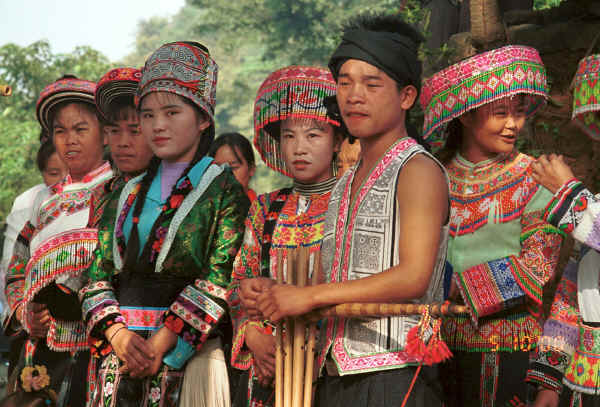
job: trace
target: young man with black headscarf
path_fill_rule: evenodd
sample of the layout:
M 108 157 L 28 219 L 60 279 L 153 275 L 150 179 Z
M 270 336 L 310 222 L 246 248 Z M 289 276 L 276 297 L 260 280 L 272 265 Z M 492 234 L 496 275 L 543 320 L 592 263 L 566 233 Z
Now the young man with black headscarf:
M 416 53 L 422 37 L 397 16 L 364 16 L 356 19 L 346 27 L 342 41 L 330 60 L 329 66 L 337 83 L 337 107 L 350 135 L 358 139 L 362 150 L 361 160 L 341 178 L 332 192 L 327 215 L 321 254 L 323 267 L 328 283 L 304 288 L 276 284 L 258 298 L 259 307 L 265 316 L 273 321 L 292 315 L 299 315 L 318 307 L 349 302 L 405 302 L 428 303 L 442 300 L 442 278 L 446 249 L 448 206 L 448 186 L 442 166 L 407 132 L 406 117 L 417 96 L 421 69 Z M 321 371 L 315 398 L 316 406 L 399 406 L 407 397 L 407 406 L 441 406 L 441 395 L 437 388 L 435 368 L 419 367 L 421 356 L 406 350 L 410 330 L 421 322 L 424 329 L 430 325 L 427 319 L 416 315 L 367 319 L 330 318 L 320 329 L 321 343 L 318 355 Z

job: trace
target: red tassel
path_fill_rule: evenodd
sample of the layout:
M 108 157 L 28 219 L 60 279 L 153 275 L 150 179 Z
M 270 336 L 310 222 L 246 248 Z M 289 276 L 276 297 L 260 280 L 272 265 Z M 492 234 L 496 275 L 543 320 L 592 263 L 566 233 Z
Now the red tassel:
M 452 357 L 452 353 L 443 340 L 440 333 L 441 319 L 437 319 L 433 324 L 433 332 L 428 344 L 425 344 L 423 339 L 425 330 L 430 321 L 429 313 L 426 310 L 419 324 L 410 329 L 407 335 L 406 352 L 424 364 L 430 366 L 444 361 Z
M 426 347 L 421 335 L 419 333 L 420 329 L 420 325 L 417 325 L 410 329 L 407 335 L 407 341 L 405 349 L 407 353 L 414 357 L 419 361 L 423 360 L 426 351 Z

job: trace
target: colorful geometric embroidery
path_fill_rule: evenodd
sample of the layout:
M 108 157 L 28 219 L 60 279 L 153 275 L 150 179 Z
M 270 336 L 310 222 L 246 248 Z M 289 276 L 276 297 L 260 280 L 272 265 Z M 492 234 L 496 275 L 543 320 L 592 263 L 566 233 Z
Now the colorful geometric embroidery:
M 24 292 L 24 298 L 27 303 L 33 300 L 34 296 L 44 287 L 58 278 L 67 276 L 78 277 L 87 269 L 92 259 L 92 253 L 97 244 L 97 229 L 82 228 L 66 231 L 53 237 L 39 247 L 33 254 L 27 265 L 27 277 Z
M 492 318 L 477 327 L 473 324 L 471 318 L 463 316 L 445 319 L 442 325 L 442 335 L 451 350 L 474 352 L 511 352 L 534 349 L 542 332 L 538 321 L 526 311 L 516 310 L 513 314 L 502 318 Z
M 523 213 L 527 204 L 539 189 L 539 185 L 530 177 L 529 168 L 534 159 L 515 150 L 510 154 L 474 165 L 457 155 L 447 167 L 448 174 L 450 181 L 451 206 L 450 235 L 454 237 L 472 233 L 489 223 L 504 223 L 519 218 Z
M 498 383 L 500 363 L 500 354 L 496 352 L 486 352 L 482 354 L 480 390 L 481 402 L 481 406 L 494 406 L 494 400 L 495 402 L 498 387 Z
M 579 63 L 577 71 L 574 78 L 573 105 L 572 120 L 589 136 L 595 140 L 600 140 L 600 117 L 598 113 L 600 110 L 600 54 L 595 54 L 582 59 Z
M 567 386 L 576 391 L 587 394 L 592 394 L 596 395 L 600 394 L 600 328 L 594 328 L 580 324 L 579 331 L 579 345 L 573 356 L 573 359 L 566 371 L 564 381 Z
M 571 359 L 570 354 L 543 345 L 539 345 L 531 354 L 532 362 L 527 372 L 526 381 L 537 384 L 554 391 L 560 392 L 562 388 L 563 373 L 567 368 Z
M 260 195 L 252 204 L 246 220 L 246 230 L 243 243 L 234 263 L 232 281 L 228 291 L 228 302 L 234 326 L 234 333 L 232 353 L 232 365 L 239 369 L 248 369 L 252 363 L 252 355 L 244 345 L 246 327 L 250 325 L 260 325 L 254 321 L 250 321 L 242 308 L 239 296 L 239 287 L 242 280 L 261 276 L 263 267 L 267 268 L 269 277 L 275 279 L 277 275 L 277 250 L 284 248 L 289 249 L 301 246 L 308 247 L 313 258 L 319 252 L 324 231 L 325 216 L 331 192 L 311 196 L 306 212 L 299 216 L 297 215 L 300 202 L 300 195 L 296 193 L 282 194 L 281 190 L 277 190 L 270 193 Z M 275 221 L 272 236 L 268 237 L 271 241 L 268 258 L 263 259 L 263 245 L 265 240 L 264 227 L 270 219 Z M 274 202 L 280 199 L 286 194 L 283 207 L 276 214 L 271 212 Z
M 144 307 L 120 306 L 120 311 L 123 316 L 128 329 L 139 331 L 153 331 L 158 329 L 162 322 L 162 317 L 168 308 L 164 307 Z
M 68 351 L 70 352 L 88 349 L 88 342 L 85 327 L 82 321 L 68 321 L 58 320 L 51 318 L 50 326 L 47 334 L 46 341 L 48 348 L 49 348 L 55 351 L 64 352 Z
M 526 297 L 525 293 L 516 282 L 516 276 L 514 260 L 510 257 L 507 257 L 478 265 L 469 269 L 454 274 L 463 297 L 468 300 L 469 310 L 472 314 L 474 324 L 477 324 L 477 320 L 482 317 L 496 313 L 523 303 Z
M 533 115 L 545 102 L 547 95 L 547 84 L 545 68 L 537 50 L 523 46 L 506 46 L 479 54 L 449 67 L 424 80 L 419 101 L 425 113 L 423 136 L 432 146 L 438 148 L 444 145 L 445 137 L 445 124 L 471 110 L 493 101 L 517 94 L 531 94 L 527 115 Z
M 299 66 L 290 66 L 276 71 L 270 74 L 261 85 L 258 91 L 254 107 L 254 125 L 255 131 L 254 144 L 262 159 L 269 167 L 287 176 L 291 176 L 282 156 L 279 140 L 279 129 L 273 134 L 269 134 L 274 131 L 269 125 L 278 123 L 290 117 L 310 119 L 332 124 L 339 127 L 340 123 L 328 117 L 324 101 L 326 97 L 335 95 L 336 89 L 336 84 L 329 70 L 317 67 Z

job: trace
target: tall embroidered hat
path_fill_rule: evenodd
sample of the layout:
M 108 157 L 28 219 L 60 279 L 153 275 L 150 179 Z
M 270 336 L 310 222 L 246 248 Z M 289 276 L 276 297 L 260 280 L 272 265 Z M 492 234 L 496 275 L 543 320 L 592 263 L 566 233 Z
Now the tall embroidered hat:
M 595 140 L 600 140 L 600 53 L 586 57 L 580 61 L 578 67 L 574 80 L 573 108 L 572 119 L 588 136 Z
M 183 41 L 164 44 L 148 58 L 142 71 L 142 76 L 136 96 L 136 105 L 138 105 L 143 97 L 152 92 L 167 92 L 177 94 L 190 100 L 206 113 L 214 126 L 214 114 L 216 99 L 216 91 L 218 68 L 217 64 L 210 56 L 208 49 L 200 43 Z
M 301 66 L 290 66 L 278 70 L 270 74 L 261 85 L 258 91 L 254 107 L 254 125 L 255 131 L 254 144 L 264 162 L 271 168 L 287 176 L 291 175 L 285 164 L 280 150 L 279 129 L 280 122 L 290 117 L 312 119 L 322 121 L 340 127 L 340 122 L 328 117 L 325 102 L 325 97 L 335 96 L 336 84 L 329 70 L 317 67 Z
M 131 97 L 132 103 L 142 76 L 141 71 L 135 68 L 116 68 L 107 72 L 99 81 L 96 88 L 95 97 L 95 102 L 100 113 L 108 120 L 110 106 L 113 102 L 122 97 Z
M 511 45 L 485 52 L 466 59 L 443 70 L 424 80 L 421 91 L 420 103 L 424 111 L 424 120 L 423 137 L 435 148 L 441 148 L 445 142 L 446 124 L 467 112 L 486 104 L 512 95 L 523 94 L 532 95 L 528 103 L 528 116 L 532 115 L 545 103 L 547 96 L 547 81 L 545 68 L 537 50 L 531 47 Z
M 81 102 L 91 104 L 95 106 L 94 97 L 96 87 L 96 83 L 87 80 L 79 79 L 75 76 L 67 75 L 45 87 L 39 96 L 36 107 L 36 115 L 39 122 L 43 129 L 50 132 L 51 128 L 50 117 L 50 113 L 55 106 L 62 102 Z

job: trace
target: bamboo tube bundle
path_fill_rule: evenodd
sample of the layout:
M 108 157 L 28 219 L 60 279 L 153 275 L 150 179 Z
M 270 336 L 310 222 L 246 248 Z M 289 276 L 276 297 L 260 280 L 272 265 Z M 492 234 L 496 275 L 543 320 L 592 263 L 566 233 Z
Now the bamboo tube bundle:
M 275 407 L 310 407 L 312 403 L 312 391 L 316 327 L 315 323 L 309 323 L 303 318 L 285 318 L 283 324 L 278 325 L 276 344 Z M 284 256 L 282 252 L 278 252 L 278 272 L 277 281 L 282 282 L 285 268 L 285 280 L 288 284 L 292 284 L 303 287 L 309 284 L 316 284 L 319 271 L 320 259 L 319 253 L 315 253 L 313 261 L 315 265 L 312 276 L 309 283 L 310 254 L 308 248 L 302 247 L 297 249 L 287 250 L 285 254 L 285 267 L 283 262 Z
M 4 85 L 0 84 L 0 96 L 11 96 L 12 94 L 12 90 L 11 86 L 7 85 Z
M 427 310 L 432 317 L 451 316 L 468 313 L 467 306 L 447 303 L 441 304 L 413 304 L 369 303 L 347 303 L 319 309 L 295 318 L 286 318 L 277 325 L 275 386 L 275 407 L 311 407 L 312 402 L 314 375 L 314 363 L 316 335 L 316 322 L 327 317 L 363 318 L 411 315 L 422 315 Z M 292 284 L 302 287 L 308 284 L 316 285 L 321 268 L 320 255 L 317 251 L 314 256 L 314 268 L 309 282 L 310 254 L 308 248 L 302 247 L 297 249 L 277 251 L 277 282 Z

